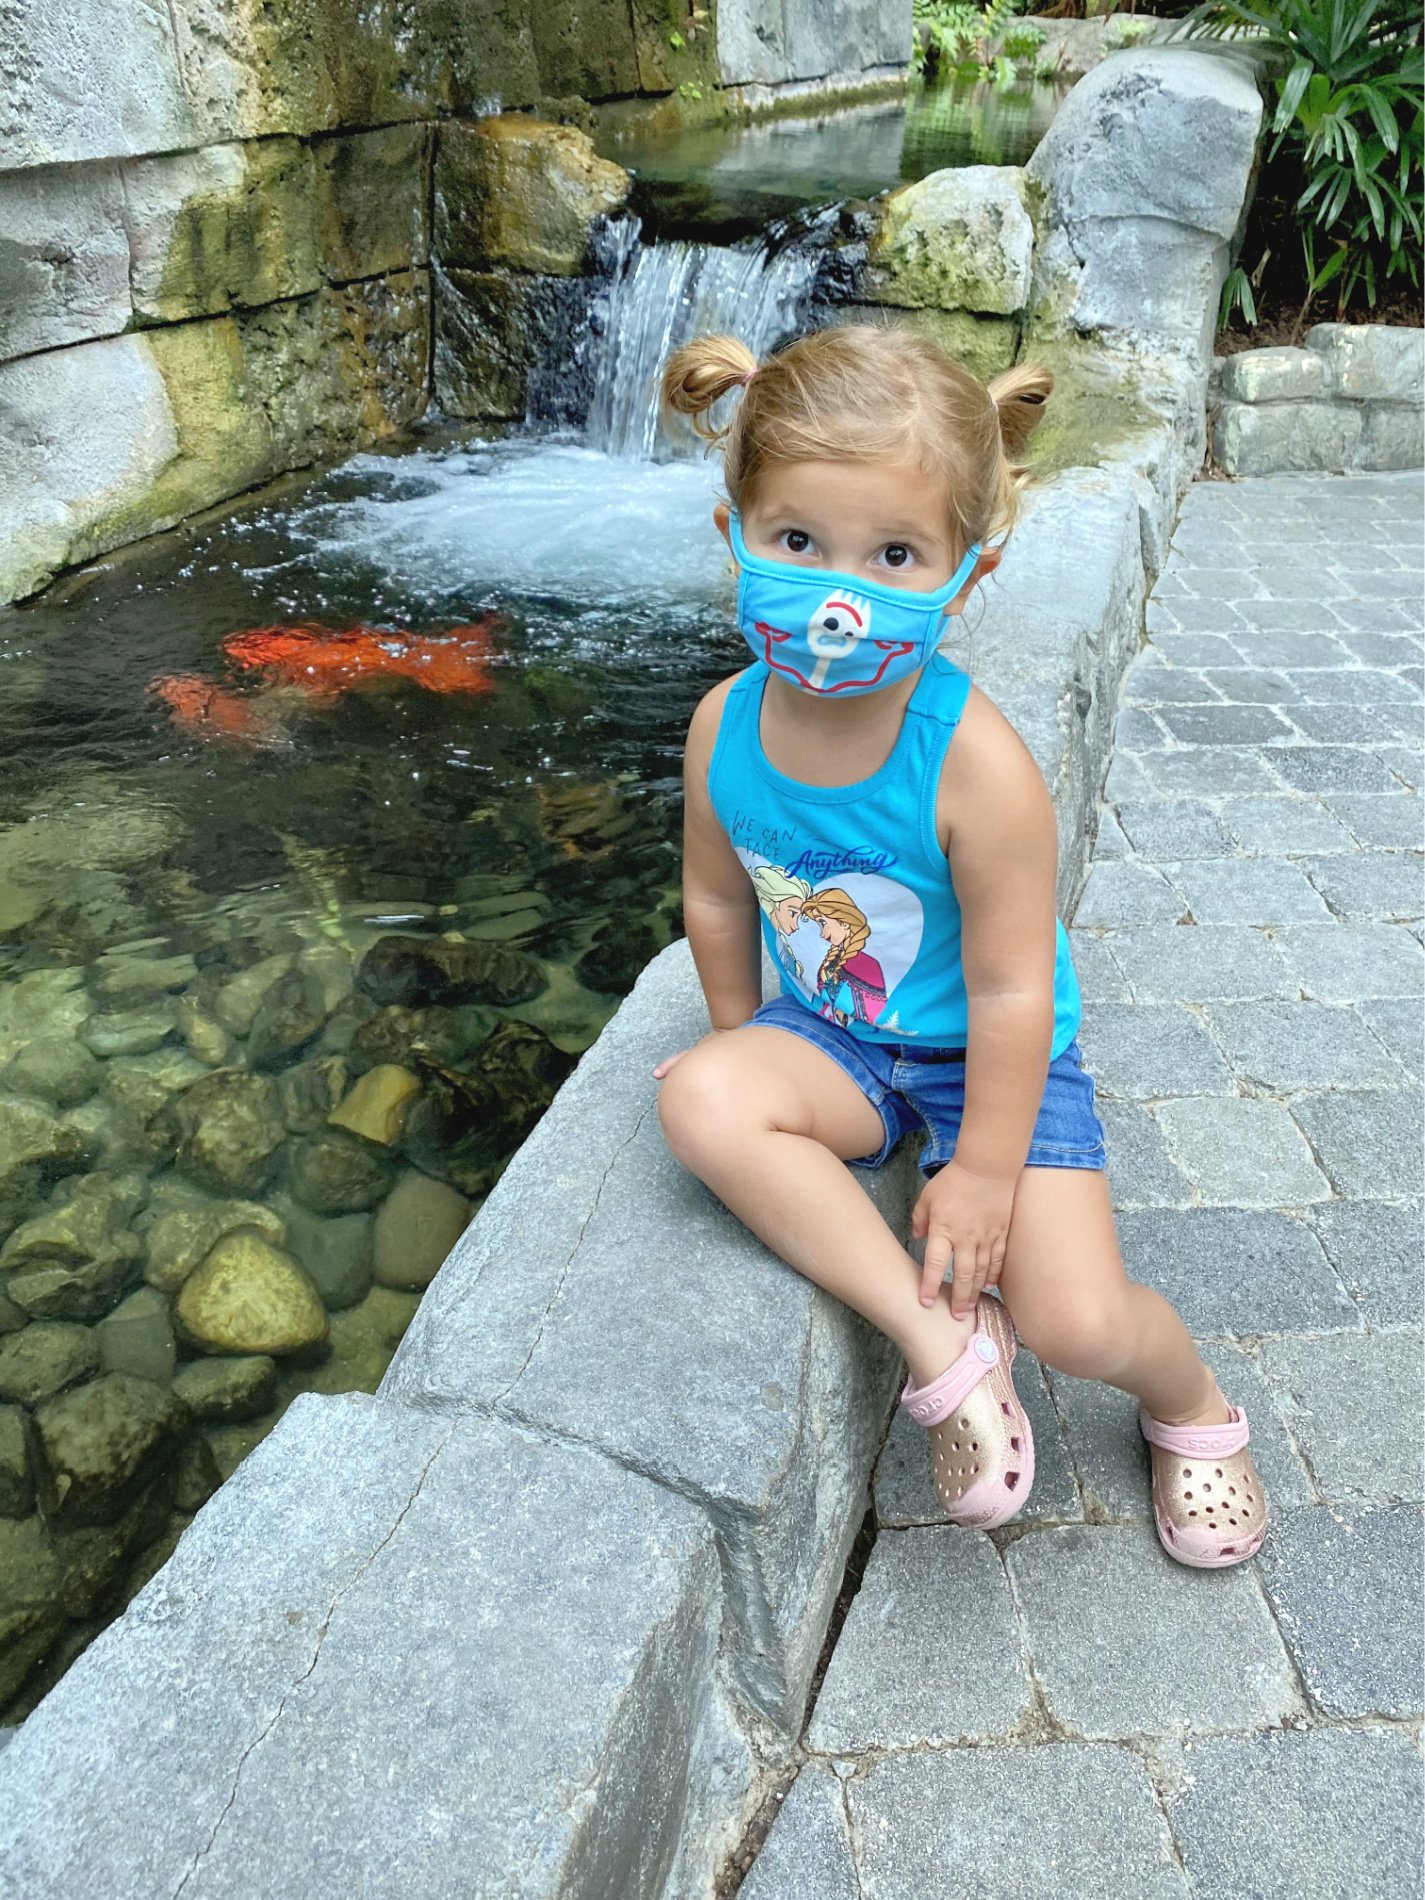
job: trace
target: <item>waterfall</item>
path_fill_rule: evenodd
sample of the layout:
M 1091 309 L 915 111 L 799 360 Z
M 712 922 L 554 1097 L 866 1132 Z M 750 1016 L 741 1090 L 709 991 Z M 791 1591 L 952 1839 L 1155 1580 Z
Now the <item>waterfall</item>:
M 760 355 L 802 322 L 823 251 L 812 231 L 789 243 L 785 227 L 773 227 L 756 244 L 728 247 L 685 241 L 642 245 L 635 222 L 614 227 L 610 277 L 593 314 L 594 334 L 590 358 L 593 394 L 586 427 L 587 444 L 616 457 L 667 461 L 680 453 L 659 427 L 658 382 L 671 351 L 692 336 L 708 332 L 731 332 Z

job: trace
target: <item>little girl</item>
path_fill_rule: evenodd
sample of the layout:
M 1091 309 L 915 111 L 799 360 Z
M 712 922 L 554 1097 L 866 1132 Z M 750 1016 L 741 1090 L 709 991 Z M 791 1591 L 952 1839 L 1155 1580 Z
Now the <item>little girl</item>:
M 761 363 L 733 337 L 708 336 L 679 349 L 664 374 L 664 404 L 722 447 L 727 498 L 713 513 L 738 567 L 738 620 L 755 662 L 705 696 L 691 720 L 686 756 L 685 921 L 713 1030 L 700 1044 L 660 1063 L 662 1127 L 673 1152 L 785 1261 L 864 1315 L 900 1347 L 909 1369 L 900 1404 L 928 1431 L 933 1480 L 948 1518 L 982 1530 L 1003 1524 L 1024 1506 L 1035 1470 L 1031 1429 L 1010 1377 L 1017 1335 L 1048 1365 L 1132 1392 L 1151 1454 L 1154 1519 L 1168 1554 L 1198 1568 L 1232 1566 L 1259 1550 L 1268 1520 L 1243 1413 L 1226 1402 L 1173 1307 L 1124 1275 L 1109 1201 L 1102 1129 L 1076 1038 L 1081 1006 L 1066 934 L 1055 913 L 1056 823 L 1044 781 L 1026 748 L 996 707 L 938 649 L 946 624 L 999 562 L 1026 472 L 1016 464 L 1053 386 L 1048 371 L 1021 366 L 983 386 L 934 344 L 909 332 L 849 326 L 809 334 Z M 925 1137 L 912 1235 L 926 1243 L 919 1267 L 842 1164 L 879 1165 L 907 1133 Z M 782 995 L 763 1004 L 758 920 L 781 974 Z M 714 428 L 708 411 L 741 388 L 727 427 Z

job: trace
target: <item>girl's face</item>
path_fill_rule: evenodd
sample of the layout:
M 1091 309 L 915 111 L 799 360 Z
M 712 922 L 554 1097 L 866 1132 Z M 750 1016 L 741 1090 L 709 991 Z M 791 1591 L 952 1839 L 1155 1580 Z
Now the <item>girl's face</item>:
M 915 462 L 881 463 L 812 460 L 768 466 L 742 519 L 743 534 L 751 553 L 813 569 L 820 567 L 894 587 L 929 593 L 945 584 L 965 552 L 957 537 L 942 483 Z M 998 549 L 987 549 L 947 613 L 959 613 L 979 579 L 999 562 Z M 721 502 L 714 512 L 715 522 L 726 537 L 728 510 Z
M 790 897 L 773 906 L 771 916 L 774 927 L 782 934 L 788 936 L 792 935 L 798 927 L 801 919 L 802 899 L 795 897 Z
M 834 948 L 840 947 L 846 943 L 850 934 L 849 926 L 828 915 L 818 914 L 817 918 L 820 934 L 825 941 Z

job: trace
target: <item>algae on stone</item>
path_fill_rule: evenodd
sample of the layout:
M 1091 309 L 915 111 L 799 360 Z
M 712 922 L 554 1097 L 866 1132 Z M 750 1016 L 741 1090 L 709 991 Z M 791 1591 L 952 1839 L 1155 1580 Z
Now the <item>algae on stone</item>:
M 865 282 L 869 296 L 896 305 L 1010 315 L 1024 309 L 1029 300 L 1034 236 L 1023 170 L 1016 167 L 972 166 L 933 173 L 888 195 L 869 248 Z
M 466 124 L 445 124 L 441 129 L 436 160 L 435 245 L 443 266 L 488 270 L 496 265 L 539 274 L 575 275 L 584 268 L 593 221 L 624 204 L 631 182 L 625 170 L 595 155 L 590 139 L 575 129 L 508 113 Z

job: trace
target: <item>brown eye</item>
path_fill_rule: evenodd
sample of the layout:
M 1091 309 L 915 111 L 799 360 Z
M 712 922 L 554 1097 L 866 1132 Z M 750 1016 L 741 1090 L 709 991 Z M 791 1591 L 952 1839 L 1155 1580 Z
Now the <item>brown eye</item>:
M 899 568 L 909 563 L 912 558 L 911 550 L 903 544 L 891 544 L 883 551 L 886 564 L 894 568 Z
M 808 551 L 811 545 L 811 538 L 805 531 L 793 529 L 786 532 L 784 538 L 789 552 L 800 553 Z

